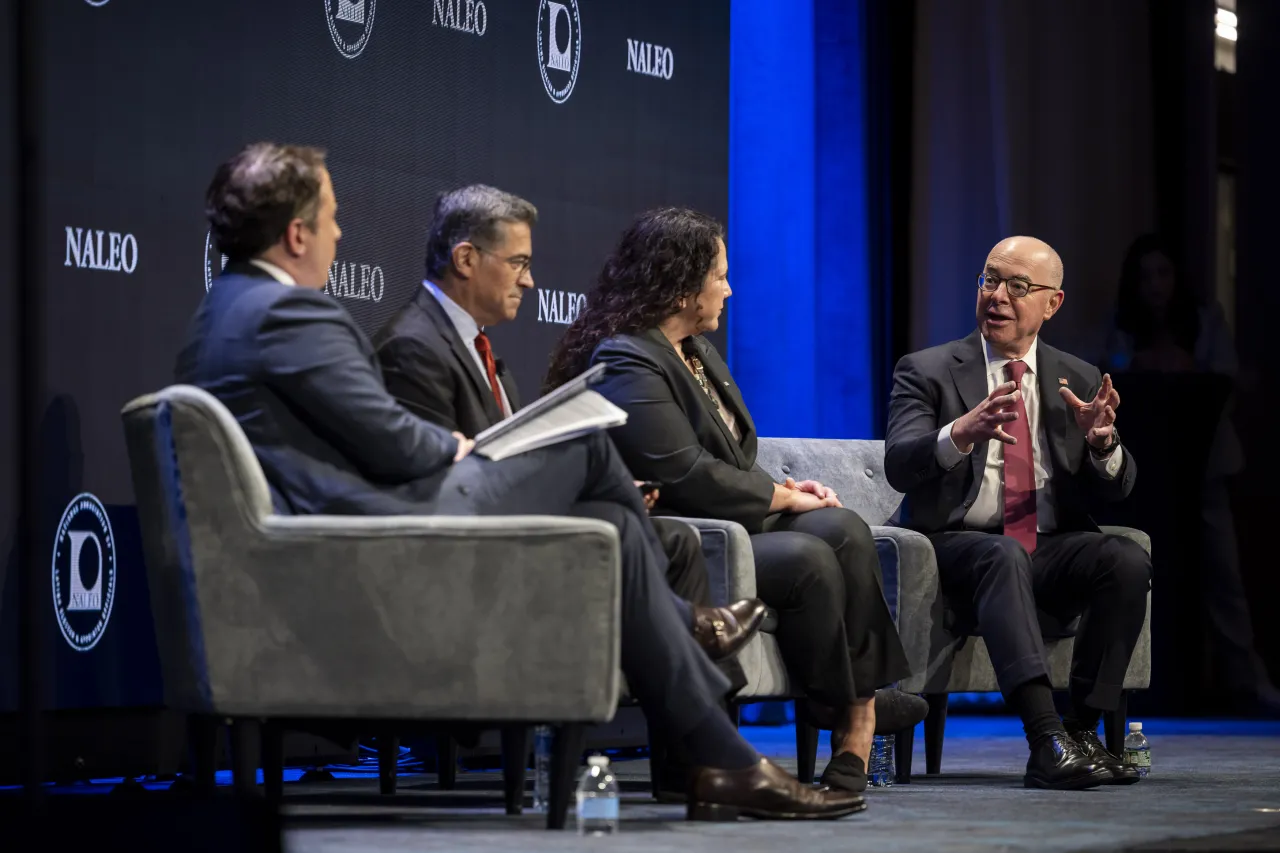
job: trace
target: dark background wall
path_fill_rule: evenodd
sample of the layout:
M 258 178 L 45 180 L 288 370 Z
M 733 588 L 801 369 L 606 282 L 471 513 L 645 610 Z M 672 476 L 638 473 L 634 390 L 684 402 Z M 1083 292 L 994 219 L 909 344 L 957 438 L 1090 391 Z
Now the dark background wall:
M 248 142 L 265 139 L 326 147 L 344 229 L 329 287 L 368 333 L 374 333 L 421 286 L 425 232 L 438 191 L 480 181 L 526 196 L 540 208 L 533 271 L 539 288 L 527 297 L 518 320 L 493 331 L 495 349 L 511 365 L 526 400 L 536 396 L 550 347 L 566 329 L 617 236 L 637 211 L 661 205 L 688 205 L 725 220 L 728 208 L 729 0 L 652 0 L 643 4 L 582 0 L 302 0 L 141 3 L 124 0 L 52 0 L 41 4 L 42 220 L 47 393 L 41 449 L 44 543 L 35 556 L 41 585 L 47 588 L 57 522 L 72 496 L 87 490 L 106 506 L 116 541 L 117 596 L 109 625 L 99 644 L 87 653 L 72 652 L 55 625 L 52 596 L 43 592 L 55 707 L 143 703 L 155 700 L 155 657 L 119 410 L 131 398 L 167 385 L 187 323 L 222 261 L 208 246 L 202 196 L 215 166 Z M 7 573 L 0 618 L 0 708 L 12 707 L 17 588 Z M 7 546 L 15 513 L 13 454 L 0 471 L 0 538 Z M 0 265 L 12 262 L 11 183 L 0 186 Z M 0 392 L 11 396 L 16 362 L 7 351 L 0 361 Z M 12 448 L 9 396 L 4 397 L 0 442 Z M 12 347 L 12 311 L 0 311 L 0 342 Z M 12 134 L 6 125 L 0 157 L 8 166 Z M 550 62 L 552 41 L 566 53 L 566 63 Z M 5 287 L 32 285 L 16 281 L 0 266 Z M 7 75 L 0 97 L 12 97 Z

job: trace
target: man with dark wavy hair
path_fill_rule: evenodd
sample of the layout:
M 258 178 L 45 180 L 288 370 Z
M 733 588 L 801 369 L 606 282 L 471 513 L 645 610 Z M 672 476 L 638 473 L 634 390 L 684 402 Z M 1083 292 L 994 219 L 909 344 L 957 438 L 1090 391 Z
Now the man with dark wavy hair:
M 582 515 L 607 519 L 618 528 L 621 554 L 621 666 L 649 721 L 687 751 L 698 770 L 690 789 L 690 809 L 727 809 L 770 818 L 832 818 L 864 809 L 862 799 L 808 789 L 760 756 L 741 737 L 717 705 L 729 685 L 694 642 L 663 581 L 665 563 L 636 488 L 607 436 L 600 433 L 496 462 L 470 455 L 471 441 L 407 412 L 385 389 L 370 342 L 336 301 L 322 292 L 341 232 L 336 220 L 337 203 L 321 151 L 259 142 L 246 148 L 218 169 L 208 192 L 208 212 L 218 247 L 230 260 L 198 308 L 176 366 L 177 380 L 202 387 L 219 398 L 237 419 L 263 467 L 277 513 L 506 515 L 513 514 Z

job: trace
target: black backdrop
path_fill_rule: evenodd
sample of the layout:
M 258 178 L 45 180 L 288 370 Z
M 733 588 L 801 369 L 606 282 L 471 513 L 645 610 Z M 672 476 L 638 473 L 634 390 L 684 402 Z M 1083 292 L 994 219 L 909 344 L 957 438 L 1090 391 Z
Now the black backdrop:
M 333 293 L 371 335 L 421 286 L 425 230 L 436 193 L 465 183 L 486 182 L 528 198 L 539 207 L 533 270 L 538 289 L 527 296 L 518 320 L 493 330 L 494 347 L 513 369 L 525 400 L 535 397 L 550 347 L 563 332 L 618 234 L 637 211 L 660 205 L 690 205 L 725 220 L 728 206 L 728 0 L 450 0 L 220 0 L 200 3 L 151 0 L 39 0 L 43 16 L 44 288 L 48 407 L 45 436 L 47 552 L 37 555 L 39 572 L 49 572 L 59 518 L 73 495 L 90 491 L 106 505 L 114 531 L 118 580 L 112 622 L 94 649 L 77 654 L 62 640 L 49 597 L 47 632 L 57 678 L 56 706 L 126 704 L 151 698 L 154 650 L 137 651 L 151 632 L 119 411 L 129 398 L 168 385 L 185 326 L 221 261 L 208 251 L 202 197 L 215 165 L 252 140 L 269 139 L 326 147 L 344 234 L 331 275 Z M 0 668 L 13 666 L 16 587 L 12 570 L 4 581 Z M 13 247 L 8 208 L 0 214 L 0 257 L 8 264 Z M 11 543 L 15 507 L 4 506 L 0 543 Z M 2 373 L 4 401 L 12 399 L 12 375 Z M 16 700 L 0 685 L 0 708 Z M 121 678 L 151 684 L 133 691 Z M 5 484 L 17 476 L 6 457 Z

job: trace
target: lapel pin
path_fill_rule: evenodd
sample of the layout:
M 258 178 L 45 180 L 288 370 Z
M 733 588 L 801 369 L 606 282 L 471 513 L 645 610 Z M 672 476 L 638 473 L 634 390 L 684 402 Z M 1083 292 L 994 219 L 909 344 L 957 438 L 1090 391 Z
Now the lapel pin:
M 730 383 L 729 381 L 724 381 L 723 385 L 727 387 L 731 384 Z
M 1064 377 L 1059 377 L 1058 381 L 1061 386 L 1068 386 L 1068 379 Z

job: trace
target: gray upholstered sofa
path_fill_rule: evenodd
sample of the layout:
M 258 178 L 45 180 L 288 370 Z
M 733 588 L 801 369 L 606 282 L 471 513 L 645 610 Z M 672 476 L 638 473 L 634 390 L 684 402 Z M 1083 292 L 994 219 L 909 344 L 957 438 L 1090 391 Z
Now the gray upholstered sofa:
M 887 603 L 894 614 L 913 674 L 897 686 L 906 691 L 925 694 L 932 708 L 926 724 L 926 760 L 929 773 L 939 773 L 948 692 L 989 692 L 999 690 L 986 648 L 981 638 L 951 633 L 953 622 L 939 588 L 935 555 L 926 536 L 891 525 L 903 497 L 889 485 L 884 474 L 884 446 L 882 441 L 764 438 L 759 442 L 758 464 L 780 482 L 787 477 L 819 480 L 837 491 L 844 505 L 858 512 L 872 528 L 881 562 Z M 754 596 L 755 589 L 749 539 L 744 529 L 734 523 L 694 521 L 701 528 L 712 575 L 712 592 L 722 601 Z M 796 696 L 768 624 L 743 651 L 740 658 L 749 682 L 738 698 L 742 702 Z M 1148 597 L 1148 616 L 1125 679 L 1125 690 L 1147 688 L 1150 680 L 1150 601 Z M 1067 687 L 1073 640 L 1066 636 L 1048 640 L 1052 684 L 1059 689 Z M 816 736 L 801 719 L 797 726 L 799 776 L 805 781 L 811 780 Z M 1125 722 L 1124 701 L 1119 710 L 1106 718 L 1108 744 L 1118 753 Z M 909 781 L 912 749 L 907 731 L 897 751 L 899 775 Z M 1126 527 L 1107 530 L 1133 538 L 1150 551 L 1149 537 Z
M 167 706 L 190 713 L 200 731 L 220 720 L 231 720 L 233 764 L 238 789 L 253 787 L 260 738 L 268 794 L 279 794 L 279 729 L 342 720 L 379 733 L 429 721 L 472 721 L 501 726 L 510 737 L 507 809 L 518 810 L 524 787 L 528 723 L 553 723 L 559 727 L 549 824 L 561 827 L 586 724 L 610 720 L 619 696 L 620 554 L 616 528 L 596 520 L 550 517 L 289 517 L 274 513 L 263 473 L 241 429 L 223 405 L 200 388 L 175 386 L 130 402 L 122 412 L 142 534 Z M 212 738 L 196 746 L 198 785 L 212 786 Z

